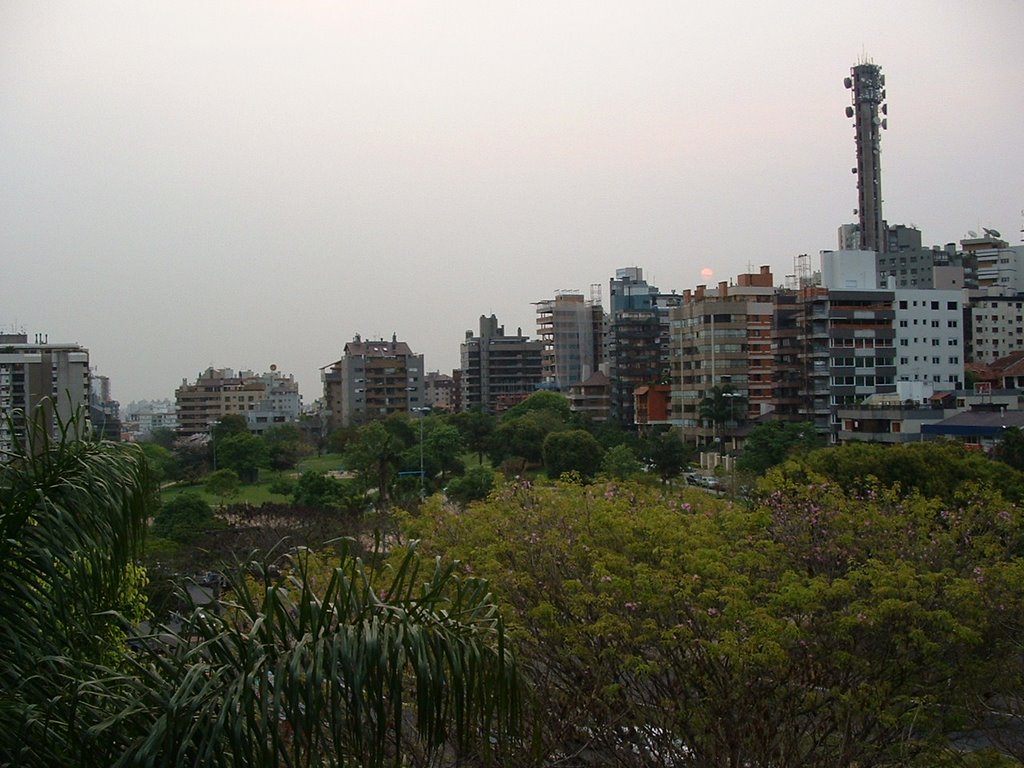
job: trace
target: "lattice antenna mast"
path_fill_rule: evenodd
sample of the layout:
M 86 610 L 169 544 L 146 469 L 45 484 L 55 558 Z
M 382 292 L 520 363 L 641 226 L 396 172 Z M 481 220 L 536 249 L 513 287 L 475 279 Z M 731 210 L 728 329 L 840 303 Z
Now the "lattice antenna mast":
M 861 249 L 882 252 L 886 250 L 882 204 L 880 152 L 880 140 L 881 130 L 887 129 L 887 112 L 885 78 L 879 66 L 869 62 L 859 64 L 851 68 L 851 76 L 844 79 L 844 86 L 851 91 L 852 105 L 846 108 L 846 116 L 854 119 L 857 166 L 851 170 L 858 176 L 858 208 L 855 212 L 859 218 Z

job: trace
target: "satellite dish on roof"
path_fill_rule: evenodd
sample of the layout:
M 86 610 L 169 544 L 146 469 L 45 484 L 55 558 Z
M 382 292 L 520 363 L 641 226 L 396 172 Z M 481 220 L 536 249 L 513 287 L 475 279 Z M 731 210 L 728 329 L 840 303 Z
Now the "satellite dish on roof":
M 973 238 L 977 238 L 978 236 L 977 232 L 973 231 L 968 231 L 968 233 L 969 237 Z
M 991 237 L 997 238 L 1001 237 L 1000 232 L 996 230 L 988 228 L 983 228 L 984 232 Z

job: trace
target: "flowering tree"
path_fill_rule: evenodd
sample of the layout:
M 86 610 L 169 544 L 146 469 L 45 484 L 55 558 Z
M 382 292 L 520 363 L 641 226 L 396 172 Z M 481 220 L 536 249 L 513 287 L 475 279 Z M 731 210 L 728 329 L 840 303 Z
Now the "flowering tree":
M 634 484 L 511 484 L 457 514 L 435 499 L 410 526 L 410 532 L 486 576 L 515 612 L 514 634 L 534 687 L 533 726 L 549 760 L 577 757 L 595 764 L 713 766 L 935 765 L 944 757 L 950 731 L 963 729 L 984 714 L 986 694 L 999 690 L 1008 669 L 1019 667 L 1015 640 L 1024 599 L 1018 555 L 1023 530 L 1019 509 L 982 486 L 951 504 L 876 488 L 857 496 L 810 472 L 796 482 L 777 472 L 766 481 L 760 501 L 747 510 L 687 489 L 673 495 Z

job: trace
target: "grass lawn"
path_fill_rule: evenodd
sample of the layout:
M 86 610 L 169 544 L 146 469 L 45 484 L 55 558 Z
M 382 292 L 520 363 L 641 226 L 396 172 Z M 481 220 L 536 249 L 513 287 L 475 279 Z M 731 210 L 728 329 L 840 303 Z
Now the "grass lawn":
M 238 494 L 225 500 L 225 504 L 244 503 L 259 505 L 265 502 L 286 503 L 291 501 L 290 496 L 270 492 L 269 487 L 272 480 L 253 484 L 244 484 L 240 486 Z M 221 498 L 205 491 L 203 483 L 190 485 L 177 484 L 163 488 L 160 494 L 161 501 L 165 502 L 184 492 L 189 491 L 197 493 L 216 509 L 221 503 Z
M 300 461 L 297 468 L 299 474 L 309 471 L 323 472 L 334 471 L 342 471 L 344 467 L 341 453 L 329 453 L 321 456 L 312 457 Z

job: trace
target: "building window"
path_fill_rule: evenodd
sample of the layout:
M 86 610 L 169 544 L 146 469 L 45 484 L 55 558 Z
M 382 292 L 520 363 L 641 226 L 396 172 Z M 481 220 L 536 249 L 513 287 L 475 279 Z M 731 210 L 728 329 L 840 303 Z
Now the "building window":
M 908 302 L 905 300 L 901 300 L 899 303 L 899 308 L 904 310 L 909 308 L 908 307 Z

